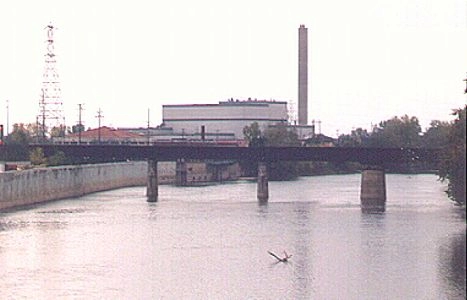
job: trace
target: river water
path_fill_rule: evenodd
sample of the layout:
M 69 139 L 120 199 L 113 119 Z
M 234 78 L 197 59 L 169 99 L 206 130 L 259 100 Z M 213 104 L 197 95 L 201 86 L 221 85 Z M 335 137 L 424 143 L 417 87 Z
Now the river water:
M 159 203 L 146 203 L 144 187 L 126 188 L 53 202 L 21 210 L 0 213 L 0 299 L 306 299 L 466 299 L 466 222 L 462 209 L 452 204 L 443 192 L 446 187 L 433 175 L 387 175 L 387 205 L 384 214 L 367 214 L 362 212 L 359 205 L 360 175 L 305 177 L 293 182 L 270 182 L 270 200 L 263 206 L 256 201 L 256 183 L 241 182 L 200 187 L 159 186 Z M 267 251 L 283 256 L 284 250 L 293 257 L 286 263 L 276 261 Z

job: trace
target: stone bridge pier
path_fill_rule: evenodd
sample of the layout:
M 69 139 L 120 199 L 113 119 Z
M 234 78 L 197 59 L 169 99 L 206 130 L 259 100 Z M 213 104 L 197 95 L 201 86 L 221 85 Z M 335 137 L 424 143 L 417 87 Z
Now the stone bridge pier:
M 363 212 L 385 212 L 386 195 L 386 191 L 385 172 L 383 167 L 379 166 L 367 166 L 363 171 L 362 169 L 361 182 L 361 190 L 360 192 L 361 208 Z
M 264 162 L 259 162 L 258 165 L 257 187 L 257 197 L 258 201 L 263 203 L 268 201 L 269 196 L 268 185 L 268 173 L 267 164 Z
M 147 187 L 147 202 L 157 202 L 158 198 L 158 178 L 157 165 L 157 161 L 155 160 L 148 160 L 148 166 Z

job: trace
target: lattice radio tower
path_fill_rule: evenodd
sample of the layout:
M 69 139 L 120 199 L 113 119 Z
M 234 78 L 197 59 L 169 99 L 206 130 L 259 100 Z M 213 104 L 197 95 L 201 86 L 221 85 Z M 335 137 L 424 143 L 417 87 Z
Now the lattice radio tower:
M 61 127 L 64 131 L 65 119 L 63 109 L 63 102 L 61 98 L 61 93 L 59 76 L 56 67 L 56 57 L 54 49 L 54 31 L 55 27 L 50 24 L 44 28 L 47 32 L 47 39 L 46 41 L 47 45 L 45 57 L 45 62 L 39 107 L 40 112 L 37 120 L 38 126 L 39 136 L 45 139 L 48 130 L 52 129 L 54 127 Z

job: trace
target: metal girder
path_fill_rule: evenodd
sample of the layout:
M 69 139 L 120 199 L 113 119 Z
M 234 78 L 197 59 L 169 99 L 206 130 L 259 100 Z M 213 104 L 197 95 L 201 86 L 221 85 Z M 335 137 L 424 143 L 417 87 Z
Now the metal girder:
M 322 161 L 345 162 L 359 162 L 365 164 L 377 164 L 419 161 L 436 161 L 440 155 L 439 149 L 406 148 L 379 148 L 323 147 L 242 147 L 203 145 L 67 145 L 45 144 L 30 145 L 30 149 L 39 147 L 43 149 L 45 156 L 50 156 L 61 150 L 69 158 L 80 162 L 91 161 L 145 160 L 150 159 L 160 161 L 173 161 L 179 159 L 225 159 L 272 162 L 277 161 Z

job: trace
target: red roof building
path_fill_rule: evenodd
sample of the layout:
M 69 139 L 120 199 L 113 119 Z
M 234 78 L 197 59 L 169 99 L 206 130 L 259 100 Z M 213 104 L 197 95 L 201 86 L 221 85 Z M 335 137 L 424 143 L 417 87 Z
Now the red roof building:
M 77 143 L 79 142 L 84 143 L 139 143 L 143 142 L 147 140 L 147 138 L 138 134 L 130 132 L 126 130 L 120 130 L 104 126 L 103 127 L 92 129 L 87 130 L 80 133 L 75 133 L 69 134 L 63 138 L 55 138 L 54 141 L 62 143 Z

